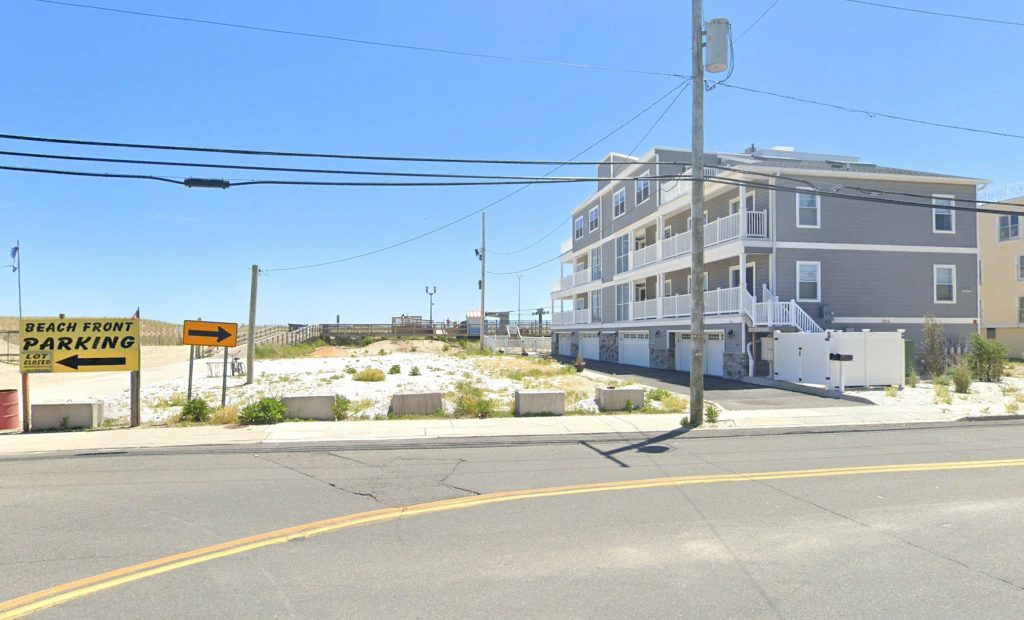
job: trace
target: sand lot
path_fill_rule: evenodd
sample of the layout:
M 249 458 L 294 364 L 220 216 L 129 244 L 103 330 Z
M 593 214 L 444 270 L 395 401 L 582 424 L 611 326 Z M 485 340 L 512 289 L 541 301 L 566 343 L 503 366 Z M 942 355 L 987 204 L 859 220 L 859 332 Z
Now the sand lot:
M 309 395 L 318 394 L 344 395 L 356 404 L 354 418 L 386 417 L 392 394 L 407 392 L 440 391 L 449 395 L 462 383 L 483 389 L 502 411 L 510 410 L 515 389 L 558 389 L 566 392 L 566 409 L 574 413 L 593 413 L 598 410 L 593 399 L 596 386 L 610 384 L 606 377 L 585 371 L 581 373 L 551 360 L 518 356 L 488 356 L 468 355 L 459 348 L 434 341 L 382 342 L 360 348 L 322 347 L 306 357 L 257 360 L 254 384 L 246 386 L 243 377 L 228 377 L 227 403 L 242 406 L 265 396 Z M 129 412 L 128 373 L 91 373 L 79 375 L 59 374 L 32 375 L 31 394 L 33 403 L 102 400 L 106 419 L 126 420 Z M 181 410 L 171 402 L 181 402 L 187 388 L 188 347 L 142 347 L 142 422 L 161 423 Z M 192 394 L 220 406 L 221 376 L 210 377 L 208 362 L 219 366 L 221 358 L 206 358 L 195 363 Z M 0 369 L 0 387 L 18 387 L 20 378 L 14 366 L 2 365 Z M 369 367 L 385 372 L 384 382 L 355 381 L 354 374 Z M 445 409 L 450 414 L 455 406 L 446 398 Z M 394 365 L 400 370 L 397 374 L 388 374 Z

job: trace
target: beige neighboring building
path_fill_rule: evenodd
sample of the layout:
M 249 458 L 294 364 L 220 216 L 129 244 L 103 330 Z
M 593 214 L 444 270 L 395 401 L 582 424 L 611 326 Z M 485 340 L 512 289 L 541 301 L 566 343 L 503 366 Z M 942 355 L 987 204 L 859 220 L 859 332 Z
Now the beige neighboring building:
M 981 336 L 1001 342 L 1008 349 L 1009 357 L 1024 358 L 1024 241 L 1021 228 L 1021 215 L 978 214 L 979 254 L 981 263 L 980 310 Z M 989 200 L 999 200 L 1002 205 L 1020 205 L 1020 210 L 1024 214 L 1024 182 L 987 194 Z

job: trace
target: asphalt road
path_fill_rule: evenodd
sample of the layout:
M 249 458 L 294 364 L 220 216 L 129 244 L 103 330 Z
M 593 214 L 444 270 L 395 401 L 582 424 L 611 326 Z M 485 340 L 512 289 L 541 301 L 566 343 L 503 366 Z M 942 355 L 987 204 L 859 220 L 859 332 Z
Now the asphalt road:
M 816 408 L 857 406 L 858 402 L 853 400 L 829 398 L 741 382 L 713 376 L 705 376 L 705 399 L 718 403 L 726 409 L 735 411 L 752 410 Z M 688 394 L 690 377 L 688 372 L 670 370 L 646 368 L 588 360 L 585 365 L 587 369 L 599 372 L 652 387 Z M 865 400 L 862 404 L 870 404 Z
M 128 571 L 122 583 L 95 582 L 32 600 L 58 604 L 38 612 L 40 618 L 434 617 L 981 618 L 1020 618 L 1024 607 L 1024 462 L 992 463 L 993 459 L 1024 459 L 1024 426 L 1016 421 L 901 430 L 704 437 L 684 433 L 644 440 L 599 438 L 519 445 L 496 441 L 392 446 L 289 446 L 245 451 L 239 448 L 144 451 L 113 455 L 20 458 L 0 460 L 0 513 L 3 525 L 0 589 L 0 618 L 12 608 L 2 601 L 102 572 L 248 536 L 343 515 L 377 511 L 356 521 L 326 522 L 317 536 L 308 527 L 289 542 L 227 546 L 231 555 L 191 556 L 154 575 Z M 657 478 L 651 483 L 506 496 L 485 495 L 495 492 Z M 466 504 L 411 509 L 400 518 L 387 509 L 453 498 Z M 885 469 L 821 471 L 834 468 L 881 467 Z M 932 469 L 908 465 L 941 462 Z

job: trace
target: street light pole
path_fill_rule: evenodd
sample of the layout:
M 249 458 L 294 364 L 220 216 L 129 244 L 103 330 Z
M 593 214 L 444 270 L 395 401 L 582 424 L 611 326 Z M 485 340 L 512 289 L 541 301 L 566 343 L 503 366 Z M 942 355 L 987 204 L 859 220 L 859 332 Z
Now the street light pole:
M 435 285 L 432 292 L 429 286 L 425 286 L 425 291 L 429 297 L 429 323 L 431 331 L 431 336 L 435 335 L 434 334 L 433 321 L 433 309 L 434 303 L 432 299 L 434 294 L 438 291 Z

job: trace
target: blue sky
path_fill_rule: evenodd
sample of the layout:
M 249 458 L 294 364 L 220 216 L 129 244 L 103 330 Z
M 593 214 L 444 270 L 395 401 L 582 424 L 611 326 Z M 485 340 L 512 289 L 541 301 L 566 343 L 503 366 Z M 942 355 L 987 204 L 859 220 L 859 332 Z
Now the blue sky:
M 0 101 L 0 132 L 119 141 L 352 153 L 461 157 L 566 159 L 641 110 L 675 84 L 671 78 L 431 54 L 61 7 L 25 0 L 7 0 L 0 8 L 5 89 Z M 0 246 L 23 244 L 25 314 L 129 315 L 138 305 L 146 317 L 175 321 L 192 317 L 245 321 L 250 264 L 273 268 L 327 261 L 386 246 L 472 211 L 507 193 L 510 188 L 326 188 L 260 187 L 202 190 L 150 182 L 56 177 L 0 171 Z M 1019 133 L 1024 91 L 1016 61 L 1022 54 L 1021 28 L 896 12 L 833 0 L 783 0 L 737 44 L 736 84 L 913 117 Z M 689 74 L 689 2 L 655 0 L 630 3 L 597 0 L 302 2 L 95 0 L 105 6 L 408 44 Z M 706 148 L 733 152 L 754 144 L 861 156 L 866 161 L 991 179 L 998 184 L 1024 180 L 1018 140 L 925 127 L 819 108 L 721 88 L 707 94 Z M 397 314 L 428 314 L 424 285 L 437 286 L 435 318 L 460 318 L 477 303 L 479 216 L 434 235 L 372 257 L 318 269 L 274 273 L 261 279 L 260 322 L 383 322 Z M 594 189 L 583 184 L 529 188 L 488 211 L 489 269 L 509 272 L 552 258 L 570 225 L 532 249 L 505 256 L 545 235 Z M 689 94 L 685 94 L 639 147 L 689 146 Z M 1020 3 L 893 0 L 894 4 L 1024 21 Z M 121 152 L 0 141 L 2 149 L 218 162 L 240 159 L 207 155 Z M 727 16 L 739 34 L 772 0 L 706 1 L 705 17 Z M 589 159 L 632 148 L 667 104 L 667 100 L 591 152 Z M 522 277 L 523 308 L 550 307 L 548 292 L 559 265 L 551 263 Z M 515 276 L 491 276 L 487 307 L 514 310 L 518 300 Z M 3 156 L 3 164 L 111 171 L 112 165 L 34 161 Z M 0 316 L 17 313 L 15 278 L 0 272 Z M 283 174 L 167 170 L 147 170 L 172 176 L 289 177 Z M 263 158 L 258 164 L 357 167 L 323 160 L 297 162 Z M 405 169 L 438 170 L 422 164 Z

